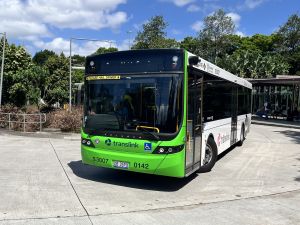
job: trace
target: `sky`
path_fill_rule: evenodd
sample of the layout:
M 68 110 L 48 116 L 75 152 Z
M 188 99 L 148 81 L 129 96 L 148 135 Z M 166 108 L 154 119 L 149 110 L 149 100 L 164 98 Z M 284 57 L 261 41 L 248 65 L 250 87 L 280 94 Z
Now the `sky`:
M 38 51 L 45 49 L 53 50 L 57 53 L 63 52 L 69 55 L 71 37 L 98 40 L 102 41 L 78 40 L 72 39 L 72 54 L 88 55 L 94 52 L 98 47 L 116 47 L 122 50 L 128 49 L 137 33 L 150 18 L 157 15 L 163 15 L 168 24 L 167 36 L 181 42 L 185 36 L 196 36 L 203 26 L 203 19 L 217 10 L 221 8 L 231 17 L 236 26 L 236 34 L 243 36 L 251 36 L 258 33 L 268 35 L 274 32 L 285 23 L 290 15 L 300 12 L 300 0 L 294 0 L 60 0 L 0 0 L 0 33 L 7 32 L 8 42 L 23 45 L 32 56 Z

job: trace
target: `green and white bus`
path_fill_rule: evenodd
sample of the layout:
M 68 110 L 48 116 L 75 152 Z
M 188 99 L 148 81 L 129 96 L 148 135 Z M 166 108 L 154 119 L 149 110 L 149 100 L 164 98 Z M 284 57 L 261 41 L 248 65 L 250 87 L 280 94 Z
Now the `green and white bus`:
M 149 50 L 138 50 L 124 51 L 90 56 L 86 58 L 85 81 L 84 114 L 81 145 L 82 163 L 90 165 L 174 177 L 185 177 L 196 171 L 210 171 L 215 163 L 219 154 L 235 144 L 242 144 L 249 130 L 251 121 L 251 93 L 252 85 L 247 81 L 234 75 L 183 49 L 153 49 Z

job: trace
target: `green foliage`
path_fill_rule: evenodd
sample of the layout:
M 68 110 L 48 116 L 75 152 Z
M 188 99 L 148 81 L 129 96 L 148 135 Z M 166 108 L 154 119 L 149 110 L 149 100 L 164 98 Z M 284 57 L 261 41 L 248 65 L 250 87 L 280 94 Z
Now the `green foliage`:
M 106 47 L 101 47 L 97 49 L 95 53 L 93 53 L 93 55 L 102 54 L 114 52 L 118 51 L 118 49 L 114 47 L 104 48 Z
M 296 14 L 292 14 L 294 15 L 291 15 L 286 23 L 283 26 L 282 25 L 277 33 L 277 34 L 279 37 L 279 42 L 281 45 L 283 51 L 289 51 L 294 52 L 298 50 L 300 46 L 300 17 Z
M 73 55 L 72 58 L 72 65 L 75 66 L 84 66 L 85 64 L 85 57 L 83 56 L 81 56 L 77 54 L 75 55 Z
M 49 57 L 49 58 L 45 64 L 45 68 L 49 73 L 50 74 L 46 79 L 46 83 L 43 95 L 45 101 L 49 104 L 53 104 L 57 102 L 61 103 L 67 102 L 68 97 L 69 77 L 69 61 L 63 54 L 59 55 L 57 55 Z
M 45 50 L 40 51 L 35 54 L 32 60 L 33 62 L 34 63 L 40 66 L 43 66 L 46 62 L 50 56 L 54 56 L 55 54 L 55 52 L 45 49 Z
M 282 26 L 280 28 L 276 34 L 277 38 L 276 42 L 278 50 L 282 55 L 284 55 L 287 61 L 291 66 L 289 72 L 291 74 L 300 74 L 300 62 L 299 58 L 300 52 L 300 17 L 296 14 L 290 16 L 287 22 Z
M 84 70 L 73 70 L 72 73 L 72 83 L 80 83 L 84 82 Z
M 174 39 L 172 39 L 166 38 L 166 33 L 165 29 L 166 29 L 168 25 L 165 21 L 163 17 L 164 16 L 155 16 L 151 18 L 149 22 L 144 24 L 143 26 L 143 30 L 138 32 L 138 33 L 135 39 L 135 43 L 132 47 L 132 49 L 144 49 L 163 48 L 175 48 L 179 47 L 179 43 Z
M 18 107 L 24 106 L 26 102 L 26 94 L 27 90 L 24 84 L 20 83 L 14 83 L 10 88 L 8 92 L 10 95 L 11 102 Z
M 258 50 L 263 53 L 266 52 L 273 52 L 275 48 L 274 43 L 275 37 L 276 39 L 275 35 L 270 35 L 270 36 L 259 34 L 257 34 L 250 37 L 250 41 L 252 42 L 255 47 L 256 50 Z
M 247 50 L 240 50 L 235 52 L 231 55 L 227 55 L 221 59 L 220 58 L 218 63 L 224 68 L 241 77 L 250 78 L 265 78 L 272 77 L 279 74 L 285 74 L 288 72 L 289 66 L 283 59 L 279 54 L 272 54 L 262 55 L 259 51 Z
M 187 38 L 186 36 L 182 42 L 181 40 L 180 47 L 181 48 L 185 49 L 191 52 L 192 53 L 197 54 L 198 47 L 199 43 L 198 39 L 194 38 L 195 37 L 188 36 Z
M 211 15 L 207 16 L 204 20 L 204 28 L 200 31 L 198 36 L 199 42 L 198 54 L 203 55 L 207 59 L 211 61 L 216 63 L 217 57 L 223 57 L 226 47 L 229 43 L 229 35 L 233 34 L 235 30 L 235 26 L 230 16 L 225 16 L 227 15 L 221 8 Z
M 5 53 L 5 62 L 4 66 L 3 83 L 2 97 L 3 101 L 2 103 L 16 102 L 18 98 L 22 95 L 23 91 L 22 87 L 18 85 L 18 86 L 13 87 L 14 83 L 15 85 L 14 78 L 15 74 L 19 71 L 22 71 L 28 69 L 32 64 L 30 56 L 22 46 L 10 45 L 6 42 Z M 14 96 L 10 94 L 12 86 L 15 91 L 19 94 Z M 20 91 L 18 91 L 17 91 L 17 87 L 20 87 Z M 2 44 L 1 46 L 1 53 L 2 51 Z
M 10 102 L 19 107 L 24 106 L 28 102 L 35 105 L 39 108 L 39 102 L 42 97 L 41 95 L 45 88 L 45 84 L 46 78 L 48 74 L 46 70 L 39 66 L 31 65 L 30 67 L 24 70 L 20 70 L 13 74 L 12 79 L 13 84 L 10 88 L 8 92 L 10 96 Z

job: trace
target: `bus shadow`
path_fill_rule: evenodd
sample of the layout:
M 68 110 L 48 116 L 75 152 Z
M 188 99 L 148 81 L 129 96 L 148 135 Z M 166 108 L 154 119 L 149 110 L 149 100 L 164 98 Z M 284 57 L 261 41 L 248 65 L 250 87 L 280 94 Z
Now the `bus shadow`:
M 284 130 L 282 131 L 274 131 L 275 133 L 279 133 L 284 135 L 292 140 L 294 143 L 299 144 L 300 144 L 300 131 L 290 130 Z
M 234 149 L 238 146 L 236 144 L 232 146 L 220 154 L 218 156 L 217 161 L 221 160 L 223 157 L 224 157 Z
M 77 161 L 72 161 L 67 164 L 72 170 L 75 175 L 81 178 L 92 181 L 104 183 L 121 186 L 139 189 L 159 191 L 168 192 L 174 192 L 179 190 L 198 176 L 196 173 L 186 178 L 176 178 L 146 174 L 139 173 L 127 171 L 109 169 L 105 168 L 96 167 L 83 164 L 81 160 Z

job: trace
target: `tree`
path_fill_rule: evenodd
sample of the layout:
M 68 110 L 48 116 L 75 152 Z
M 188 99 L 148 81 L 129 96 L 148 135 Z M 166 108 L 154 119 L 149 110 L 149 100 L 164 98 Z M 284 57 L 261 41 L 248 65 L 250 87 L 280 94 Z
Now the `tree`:
M 275 44 L 276 36 L 274 35 L 268 35 L 256 34 L 249 38 L 250 40 L 253 44 L 254 47 L 255 45 L 255 49 L 259 50 L 262 54 L 267 54 L 275 51 Z
M 290 70 L 290 74 L 300 74 L 300 21 L 300 17 L 296 14 L 292 14 L 289 18 L 287 22 L 282 26 L 281 25 L 280 29 L 274 34 L 277 35 L 277 48 L 280 53 L 283 54 L 286 59 L 287 62 L 291 65 Z
M 55 54 L 55 52 L 50 50 L 45 49 L 45 50 L 40 51 L 36 53 L 32 59 L 32 60 L 36 65 L 43 66 L 50 56 L 54 56 Z
M 62 54 L 58 56 L 59 55 L 50 56 L 46 62 L 45 67 L 48 71 L 49 75 L 46 79 L 44 93 L 42 93 L 42 95 L 44 99 L 49 105 L 53 104 L 57 102 L 61 103 L 61 104 L 67 101 L 68 97 L 69 77 L 69 60 L 65 57 L 63 53 Z
M 192 53 L 197 54 L 197 50 L 199 43 L 198 39 L 190 36 L 187 37 L 186 36 L 182 42 L 181 40 L 180 47 L 181 48 L 185 49 Z
M 167 35 L 165 30 L 168 25 L 165 21 L 163 17 L 164 16 L 153 16 L 148 23 L 143 24 L 143 28 L 141 32 L 140 30 L 135 38 L 134 44 L 135 43 L 132 47 L 132 49 L 143 49 L 162 48 L 175 48 L 179 47 L 179 43 L 174 39 L 170 39 L 166 37 Z
M 35 104 L 39 108 L 40 104 L 39 104 L 45 89 L 46 83 L 46 79 L 49 75 L 47 70 L 42 67 L 36 65 L 32 65 L 25 70 L 16 71 L 18 72 L 13 75 L 13 84 L 10 89 L 9 93 L 11 97 L 11 101 L 14 105 L 19 106 L 24 106 L 27 102 L 31 104 Z
M 217 63 L 217 57 L 223 57 L 224 55 L 225 49 L 228 44 L 228 36 L 234 33 L 235 29 L 235 26 L 231 18 L 232 17 L 227 16 L 223 10 L 219 8 L 219 10 L 208 16 L 204 20 L 204 27 L 199 33 L 198 37 L 200 45 L 199 46 L 198 53 L 204 56 L 207 60 Z
M 77 54 L 75 55 L 73 55 L 72 58 L 72 65 L 75 66 L 73 65 L 80 66 L 84 66 L 85 64 L 85 59 L 87 59 L 83 56 L 81 56 Z
M 118 48 L 112 47 L 107 48 L 103 47 L 99 47 L 96 51 L 97 52 L 93 53 L 93 55 L 100 54 L 102 54 L 114 52 L 118 51 Z
M 286 23 L 282 26 L 280 28 L 277 33 L 277 34 L 279 37 L 279 42 L 281 45 L 283 51 L 288 51 L 295 52 L 300 46 L 300 17 L 296 14 L 292 14 L 294 15 L 291 15 Z
M 285 74 L 288 72 L 289 66 L 283 59 L 279 54 L 272 54 L 262 55 L 259 51 L 251 50 L 246 50 L 243 49 L 235 51 L 232 55 L 227 55 L 218 62 L 221 67 L 241 77 L 250 78 L 263 78 L 272 77 L 279 74 Z
M 15 96 L 11 96 L 9 92 L 14 84 L 14 75 L 19 71 L 23 71 L 27 69 L 32 65 L 30 56 L 22 46 L 17 46 L 13 44 L 9 45 L 6 41 L 5 54 L 5 62 L 4 66 L 3 83 L 2 97 L 3 101 L 4 104 L 9 102 L 16 101 Z M 1 46 L 0 50 L 2 53 L 2 43 Z M 21 89 L 20 87 L 20 91 L 21 93 Z

